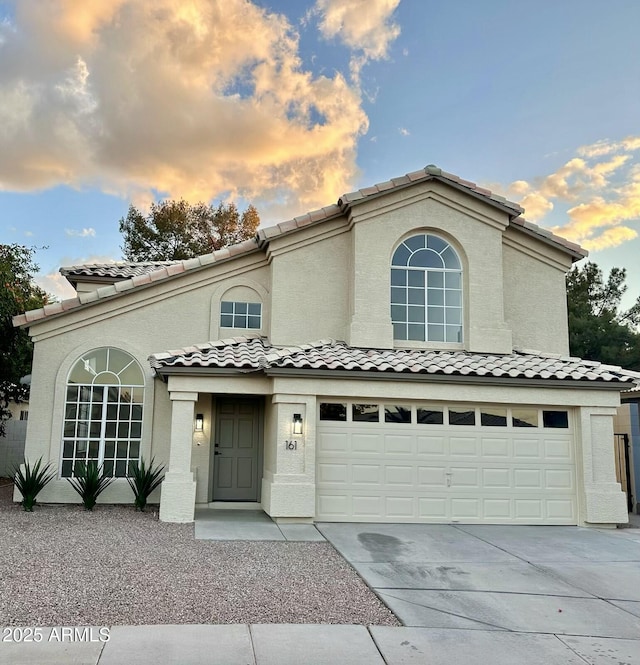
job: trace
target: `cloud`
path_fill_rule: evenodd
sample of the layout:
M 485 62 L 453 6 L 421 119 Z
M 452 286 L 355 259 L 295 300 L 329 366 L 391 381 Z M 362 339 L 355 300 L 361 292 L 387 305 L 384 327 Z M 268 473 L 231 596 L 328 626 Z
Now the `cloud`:
M 357 81 L 362 66 L 370 60 L 379 60 L 387 57 L 389 46 L 400 35 L 400 28 L 391 18 L 401 0 L 316 0 L 315 13 L 320 16 L 319 29 L 325 39 L 337 38 L 354 52 L 351 62 L 352 75 Z
M 65 234 L 70 237 L 79 237 L 83 238 L 90 237 L 95 237 L 96 233 L 95 229 L 91 227 L 87 228 L 82 228 L 81 230 L 69 229 L 65 229 Z
M 634 151 L 640 149 L 640 137 L 629 136 L 619 141 L 601 140 L 589 145 L 578 148 L 577 152 L 579 156 L 590 158 L 598 157 L 616 152 L 625 151 Z
M 533 220 L 540 219 L 553 209 L 554 205 L 550 200 L 538 192 L 530 192 L 520 200 L 520 204 L 525 210 L 528 216 Z
M 398 127 L 398 132 L 403 136 L 408 136 L 410 135 L 410 131 L 407 129 L 403 127 L 399 128 Z
M 519 201 L 524 208 L 526 217 L 539 223 L 550 213 L 562 205 L 566 208 L 567 223 L 552 226 L 553 231 L 583 245 L 593 251 L 614 247 L 633 240 L 639 236 L 633 228 L 621 225 L 640 221 L 640 156 L 636 154 L 640 147 L 640 137 L 630 136 L 618 141 L 602 140 L 589 145 L 579 147 L 573 157 L 554 172 L 531 181 L 519 180 L 508 185 L 506 194 Z
M 144 198 L 145 191 L 197 201 L 222 195 L 250 199 L 262 212 L 273 203 L 292 212 L 323 205 L 355 186 L 357 140 L 369 128 L 359 87 L 339 72 L 318 76 L 302 67 L 297 32 L 285 17 L 245 0 L 155 0 L 91 0 L 20 0 L 12 23 L 0 24 L 0 190 L 31 191 L 63 184 L 76 187 L 93 186 L 123 196 Z M 342 3 L 346 9 L 340 13 L 335 2 L 322 2 L 325 30 L 331 32 L 335 15 L 344 17 L 338 32 L 366 57 L 382 57 L 397 30 L 389 18 L 397 2 L 366 2 L 359 29 L 354 24 L 356 3 Z
M 607 229 L 596 238 L 584 241 L 585 248 L 591 251 L 603 250 L 604 249 L 613 248 L 638 237 L 638 232 L 627 227 L 619 226 L 613 228 Z
M 34 280 L 37 285 L 41 287 L 44 291 L 58 300 L 62 300 L 75 297 L 75 291 L 69 282 L 58 272 L 52 272 L 47 274 L 40 274 L 35 276 Z

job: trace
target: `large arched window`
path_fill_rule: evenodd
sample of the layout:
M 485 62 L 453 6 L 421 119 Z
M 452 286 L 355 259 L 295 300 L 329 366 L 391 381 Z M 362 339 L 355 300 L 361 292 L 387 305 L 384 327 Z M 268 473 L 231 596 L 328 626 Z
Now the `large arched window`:
M 391 314 L 395 340 L 440 342 L 462 342 L 463 329 L 462 290 L 462 269 L 460 260 L 456 252 L 448 242 L 437 236 L 429 234 L 419 234 L 409 238 L 400 244 L 393 254 L 391 272 Z
M 114 348 L 100 348 L 84 354 L 72 367 L 67 380 L 61 475 L 68 478 L 72 475 L 76 463 L 94 461 L 104 466 L 104 473 L 109 476 L 124 477 L 128 475 L 130 462 L 139 460 L 143 414 L 144 380 L 143 372 L 134 358 L 124 351 Z

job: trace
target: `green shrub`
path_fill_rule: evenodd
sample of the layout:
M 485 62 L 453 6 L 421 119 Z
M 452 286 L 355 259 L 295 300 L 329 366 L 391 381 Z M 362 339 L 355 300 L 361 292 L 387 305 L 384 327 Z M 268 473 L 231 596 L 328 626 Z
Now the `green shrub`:
M 42 468 L 42 456 L 32 466 L 25 458 L 24 463 L 24 473 L 20 466 L 13 469 L 14 484 L 23 497 L 21 504 L 25 511 L 32 512 L 37 496 L 44 487 L 55 478 L 56 472 L 51 463 L 49 463 Z
M 77 462 L 74 469 L 74 476 L 67 479 L 74 489 L 80 496 L 86 509 L 91 511 L 95 505 L 98 497 L 105 489 L 115 481 L 115 477 L 105 476 L 103 473 L 103 466 L 99 467 L 96 462 L 92 461 L 87 464 L 83 462 Z
M 138 461 L 130 463 L 128 482 L 134 494 L 135 499 L 134 504 L 137 510 L 144 511 L 148 497 L 154 489 L 160 485 L 164 478 L 163 472 L 165 467 L 161 465 L 154 466 L 154 457 L 147 468 L 143 457 Z

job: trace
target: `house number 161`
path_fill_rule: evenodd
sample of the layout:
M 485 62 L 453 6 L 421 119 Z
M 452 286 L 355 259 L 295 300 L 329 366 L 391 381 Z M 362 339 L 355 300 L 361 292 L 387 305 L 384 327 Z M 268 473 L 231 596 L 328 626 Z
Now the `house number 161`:
M 297 446 L 298 444 L 297 440 L 285 440 L 285 449 L 288 450 L 297 450 Z

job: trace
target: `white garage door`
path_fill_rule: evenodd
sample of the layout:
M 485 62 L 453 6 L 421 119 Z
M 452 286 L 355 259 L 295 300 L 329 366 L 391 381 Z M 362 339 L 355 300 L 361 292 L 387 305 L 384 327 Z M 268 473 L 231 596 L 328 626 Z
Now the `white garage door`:
M 501 523 L 539 524 L 577 524 L 573 430 L 568 410 L 528 407 L 404 404 L 320 400 L 317 433 L 317 519 L 328 521 Z

